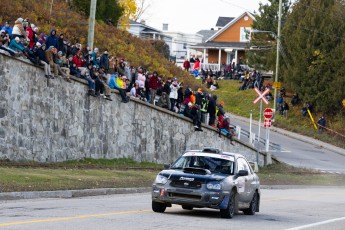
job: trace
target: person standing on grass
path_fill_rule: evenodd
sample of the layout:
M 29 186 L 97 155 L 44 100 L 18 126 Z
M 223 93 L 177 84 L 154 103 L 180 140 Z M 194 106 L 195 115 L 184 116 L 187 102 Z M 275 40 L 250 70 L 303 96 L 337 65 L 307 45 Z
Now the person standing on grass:
M 318 123 L 318 131 L 320 134 L 323 133 L 324 130 L 326 125 L 326 120 L 323 114 L 319 119 L 317 123 Z

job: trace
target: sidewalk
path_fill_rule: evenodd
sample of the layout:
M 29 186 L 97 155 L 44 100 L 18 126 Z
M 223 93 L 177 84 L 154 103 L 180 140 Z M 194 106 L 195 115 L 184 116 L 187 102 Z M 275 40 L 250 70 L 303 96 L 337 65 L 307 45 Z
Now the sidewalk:
M 316 139 L 299 134 L 289 131 L 279 128 L 271 126 L 271 131 L 276 132 L 278 133 L 289 137 L 298 140 L 321 147 L 334 152 L 345 156 L 345 149 L 326 143 Z M 250 119 L 248 118 L 238 116 L 230 113 L 231 115 L 229 116 L 233 117 L 238 120 L 245 122 L 250 122 Z M 255 120 L 252 120 L 253 124 L 258 125 L 259 122 Z

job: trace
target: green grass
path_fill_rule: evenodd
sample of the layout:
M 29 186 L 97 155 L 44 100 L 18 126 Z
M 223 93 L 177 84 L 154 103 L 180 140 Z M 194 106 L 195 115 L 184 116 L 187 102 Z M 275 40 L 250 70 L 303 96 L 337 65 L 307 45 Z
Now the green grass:
M 345 186 L 345 174 L 340 174 L 320 173 L 320 172 L 307 169 L 293 167 L 282 163 L 277 164 L 273 164 L 262 168 L 261 167 L 258 174 L 260 178 L 261 184 L 268 185 L 307 185 L 330 186 Z
M 260 114 L 260 103 L 253 104 L 253 102 L 257 96 L 254 90 L 249 90 L 239 91 L 240 82 L 236 80 L 224 80 L 222 81 L 218 81 L 220 88 L 212 93 L 218 95 L 218 101 L 225 101 L 225 110 L 237 115 L 249 118 L 250 116 L 250 112 L 252 112 L 254 120 L 259 120 Z M 308 136 L 340 147 L 345 148 L 345 138 L 339 135 L 333 133 L 327 132 L 320 134 L 315 129 L 309 117 L 310 116 L 304 117 L 301 114 L 301 106 L 292 107 L 290 103 L 291 98 L 285 96 L 285 100 L 289 103 L 290 107 L 288 118 L 283 117 L 279 115 L 275 115 L 275 121 L 274 126 L 288 130 Z M 327 121 L 327 126 L 345 136 L 345 116 L 339 113 L 338 115 L 326 117 Z M 321 114 L 315 114 L 314 112 L 313 116 L 316 123 Z M 274 106 L 272 101 L 268 106 L 263 103 L 263 109 Z
M 156 175 L 164 167 L 161 165 L 155 165 L 149 164 L 149 167 L 143 167 L 131 169 L 127 166 L 123 168 L 123 165 L 115 166 L 110 162 L 118 162 L 114 160 L 101 160 L 96 163 L 92 163 L 78 167 L 70 162 L 51 164 L 47 167 L 31 163 L 27 165 L 23 164 L 20 166 L 5 166 L 0 164 L 0 192 L 29 191 L 43 191 L 81 189 L 106 188 L 115 188 L 150 187 Z M 345 175 L 340 175 L 321 173 L 309 170 L 296 168 L 282 164 L 275 164 L 261 168 L 258 174 L 262 185 L 330 185 L 345 186 Z M 142 165 L 139 163 L 130 161 L 134 165 Z M 97 164 L 98 168 L 93 167 Z

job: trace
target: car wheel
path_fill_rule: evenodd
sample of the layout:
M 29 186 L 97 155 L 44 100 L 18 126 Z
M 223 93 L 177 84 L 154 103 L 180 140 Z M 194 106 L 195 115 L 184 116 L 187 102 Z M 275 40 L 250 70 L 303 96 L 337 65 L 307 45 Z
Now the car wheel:
M 193 210 L 193 206 L 186 205 L 182 205 L 182 209 L 189 210 Z
M 222 218 L 230 218 L 230 219 L 235 215 L 237 208 L 238 193 L 237 192 L 233 190 L 230 195 L 230 197 L 227 208 L 225 209 L 220 209 L 220 213 Z
M 155 212 L 163 213 L 166 209 L 166 204 L 153 201 L 152 202 L 152 210 Z
M 250 204 L 250 207 L 247 209 L 243 210 L 243 213 L 246 215 L 254 215 L 258 207 L 258 194 L 256 191 L 253 196 L 253 198 Z

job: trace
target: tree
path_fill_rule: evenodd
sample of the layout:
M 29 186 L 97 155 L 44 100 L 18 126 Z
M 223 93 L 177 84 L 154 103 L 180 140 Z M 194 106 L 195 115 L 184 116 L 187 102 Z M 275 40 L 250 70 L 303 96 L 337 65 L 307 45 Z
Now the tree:
M 122 8 L 124 11 L 122 16 L 119 21 L 120 28 L 126 28 L 130 25 L 129 24 L 130 19 L 134 17 L 137 11 L 137 5 L 136 0 L 118 0 L 119 4 Z
M 282 41 L 291 67 L 281 66 L 282 75 L 285 81 L 293 90 L 297 92 L 304 101 L 314 104 L 317 110 L 327 113 L 336 113 L 341 110 L 341 102 L 345 97 L 345 70 L 343 54 L 345 53 L 345 26 L 343 22 L 345 19 L 345 3 L 341 0 L 299 0 L 293 7 L 291 13 L 289 14 L 283 30 Z
M 278 20 L 279 0 L 269 0 L 269 3 L 265 4 L 260 3 L 258 12 L 255 15 L 255 19 L 252 25 L 253 30 L 256 30 L 257 32 L 252 33 L 250 42 L 249 47 L 251 47 L 248 53 L 248 61 L 249 65 L 255 68 L 265 70 L 273 70 L 275 66 L 276 54 L 276 36 L 278 28 Z M 290 0 L 282 0 L 282 26 L 286 20 L 287 15 L 290 8 L 291 4 Z
M 117 25 L 117 24 L 119 20 L 124 14 L 124 8 L 119 4 L 118 0 L 98 0 L 97 3 L 96 19 L 101 20 L 108 23 L 109 24 Z M 73 7 L 77 9 L 81 12 L 88 16 L 90 12 L 90 0 L 72 0 L 70 3 Z

